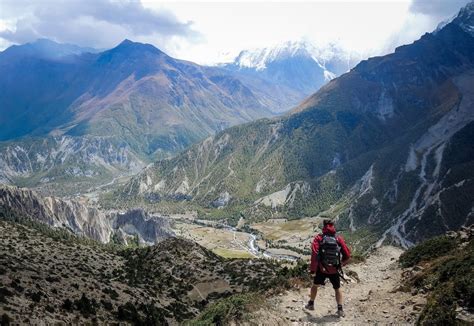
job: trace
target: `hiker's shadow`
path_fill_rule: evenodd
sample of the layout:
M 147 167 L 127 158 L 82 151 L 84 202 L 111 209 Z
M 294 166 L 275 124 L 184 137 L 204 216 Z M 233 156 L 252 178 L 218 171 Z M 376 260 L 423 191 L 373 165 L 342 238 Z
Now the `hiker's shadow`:
M 339 316 L 335 314 L 332 314 L 324 316 L 318 317 L 314 316 L 308 312 L 306 311 L 305 310 L 306 317 L 308 322 L 319 324 L 320 323 L 325 324 L 323 323 L 337 322 L 341 320 Z

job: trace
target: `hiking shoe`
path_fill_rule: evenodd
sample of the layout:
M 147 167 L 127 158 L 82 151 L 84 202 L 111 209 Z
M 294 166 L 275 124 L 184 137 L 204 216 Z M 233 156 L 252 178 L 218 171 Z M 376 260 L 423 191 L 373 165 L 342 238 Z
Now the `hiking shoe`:
M 314 304 L 307 303 L 304 307 L 305 309 L 309 310 L 314 311 L 315 307 L 314 309 Z
M 338 309 L 337 312 L 338 317 L 341 318 L 345 317 L 345 314 L 343 309 Z

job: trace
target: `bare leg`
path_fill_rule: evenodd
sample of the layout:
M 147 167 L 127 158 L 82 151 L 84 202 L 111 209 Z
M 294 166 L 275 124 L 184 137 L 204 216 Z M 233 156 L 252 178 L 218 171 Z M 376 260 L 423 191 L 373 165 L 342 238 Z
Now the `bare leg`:
M 310 295 L 310 300 L 313 301 L 314 301 L 317 295 L 318 287 L 318 285 L 314 284 L 313 284 L 311 288 Z
M 343 297 L 341 288 L 337 289 L 336 288 L 335 293 L 336 301 L 338 305 L 342 305 L 343 303 Z

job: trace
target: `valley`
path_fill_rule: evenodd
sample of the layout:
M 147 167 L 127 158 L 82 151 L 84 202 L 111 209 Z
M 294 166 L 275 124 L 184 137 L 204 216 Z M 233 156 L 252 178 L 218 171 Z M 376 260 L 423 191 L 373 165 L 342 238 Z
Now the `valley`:
M 269 119 L 262 119 L 227 129 L 196 144 L 171 159 L 154 162 L 124 185 L 104 197 L 104 201 L 119 198 L 124 205 L 137 205 L 164 210 L 178 208 L 196 210 L 202 219 L 223 220 L 234 227 L 242 217 L 250 224 L 276 219 L 295 219 L 324 216 L 338 220 L 342 229 L 347 229 L 359 252 L 384 243 L 394 243 L 406 248 L 419 241 L 473 222 L 472 173 L 473 155 L 471 143 L 473 123 L 471 94 L 474 40 L 471 29 L 464 27 L 473 22 L 467 6 L 458 17 L 435 32 L 426 34 L 414 43 L 397 48 L 393 54 L 364 60 L 349 72 L 331 81 L 286 115 Z
M 474 1 L 457 10 L 457 14 L 408 44 L 398 46 L 388 54 L 369 57 L 336 41 L 319 44 L 306 39 L 285 41 L 272 46 L 242 47 L 232 59 L 203 65 L 169 55 L 156 45 L 176 42 L 170 54 L 207 39 L 193 31 L 194 21 L 183 23 L 166 11 L 160 16 L 140 2 L 124 2 L 106 18 L 108 25 L 119 11 L 125 17 L 119 28 L 128 29 L 140 12 L 149 18 L 134 31 L 162 28 L 145 22 L 150 18 L 189 32 L 156 40 L 154 32 L 131 41 L 128 37 L 106 49 L 62 43 L 59 38 L 45 38 L 13 43 L 0 52 L 0 324 L 241 325 L 318 325 L 375 324 L 460 325 L 474 323 Z M 320 287 L 315 311 L 304 310 L 312 280 L 309 274 L 311 258 L 323 261 L 328 248 L 312 253 L 313 238 L 327 229 L 329 219 L 351 250 L 351 260 L 341 262 L 341 239 L 333 240 L 334 266 L 344 267 L 345 320 L 335 315 L 334 292 L 328 283 Z M 0 16 L 0 42 L 13 32 L 3 27 Z M 190 43 L 176 41 L 185 34 L 196 38 Z

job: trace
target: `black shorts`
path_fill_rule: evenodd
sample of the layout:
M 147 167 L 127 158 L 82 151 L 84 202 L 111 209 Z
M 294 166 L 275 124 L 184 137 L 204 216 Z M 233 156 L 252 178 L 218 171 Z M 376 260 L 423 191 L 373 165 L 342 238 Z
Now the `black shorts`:
M 340 287 L 340 277 L 338 273 L 334 274 L 325 274 L 318 270 L 314 278 L 313 283 L 317 285 L 324 285 L 325 283 L 326 278 L 329 278 L 330 281 L 333 286 L 334 289 L 339 289 Z

